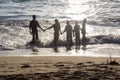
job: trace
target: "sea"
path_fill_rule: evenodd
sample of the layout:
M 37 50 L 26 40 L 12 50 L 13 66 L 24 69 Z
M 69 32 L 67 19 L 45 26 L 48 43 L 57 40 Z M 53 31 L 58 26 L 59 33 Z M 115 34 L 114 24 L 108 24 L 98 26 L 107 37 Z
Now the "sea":
M 0 0 L 0 56 L 82 56 L 103 57 L 107 57 L 111 56 L 116 57 L 120 57 L 120 0 Z M 65 46 L 60 46 L 59 48 L 59 52 L 54 52 L 54 50 L 49 46 L 46 47 L 45 45 L 49 45 L 50 43 L 53 39 L 53 33 L 54 33 L 53 29 L 44 32 L 39 29 L 39 38 L 41 42 L 44 46 L 40 47 L 36 47 L 38 50 L 38 52 L 33 52 L 31 47 L 27 44 L 31 41 L 32 37 L 29 32 L 29 21 L 32 20 L 32 15 L 36 15 L 38 20 L 41 27 L 45 29 L 49 27 L 53 24 L 55 19 L 58 19 L 61 25 L 61 30 L 63 31 L 65 27 L 66 23 L 66 19 L 67 21 L 68 19 L 73 27 L 75 23 L 75 21 L 79 21 L 80 28 L 83 21 L 83 19 L 87 19 L 86 28 L 86 35 L 88 39 L 87 45 L 85 50 L 82 49 L 82 45 L 81 48 L 76 52 L 74 45 L 71 50 L 66 52 Z M 64 42 L 66 39 L 66 35 L 65 33 L 62 35 L 60 35 L 60 40 Z M 75 39 L 73 36 L 73 41 L 75 41 Z

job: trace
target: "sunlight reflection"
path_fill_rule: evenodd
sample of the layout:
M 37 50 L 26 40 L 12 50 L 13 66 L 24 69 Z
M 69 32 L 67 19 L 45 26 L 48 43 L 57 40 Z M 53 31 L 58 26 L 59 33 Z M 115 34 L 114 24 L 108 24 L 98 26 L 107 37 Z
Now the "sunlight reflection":
M 87 36 L 92 36 L 94 33 L 94 28 L 92 26 L 88 25 L 86 27 Z
M 70 15 L 66 15 L 72 19 L 77 20 L 82 19 L 88 17 L 84 14 L 89 10 L 89 5 L 84 4 L 90 0 L 68 0 L 68 8 L 65 12 L 65 13 Z

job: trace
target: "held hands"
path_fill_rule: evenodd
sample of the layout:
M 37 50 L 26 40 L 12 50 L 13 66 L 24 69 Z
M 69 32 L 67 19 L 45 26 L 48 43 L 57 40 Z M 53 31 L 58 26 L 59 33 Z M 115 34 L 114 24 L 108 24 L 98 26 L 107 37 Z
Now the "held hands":
M 47 29 L 43 29 L 44 33 Z
M 44 33 L 47 29 L 42 29 Z
M 44 32 L 47 30 L 43 29 L 43 33 Z

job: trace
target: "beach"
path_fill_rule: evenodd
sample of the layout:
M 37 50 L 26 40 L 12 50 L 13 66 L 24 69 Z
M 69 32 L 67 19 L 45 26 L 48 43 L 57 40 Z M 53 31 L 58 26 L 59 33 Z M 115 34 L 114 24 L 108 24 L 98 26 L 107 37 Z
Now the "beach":
M 0 10 L 1 8 L 0 15 L 0 80 L 120 80 L 120 53 L 119 55 L 120 49 L 120 0 L 0 0 Z M 53 41 L 54 37 L 54 29 L 45 30 L 55 23 L 54 19 L 58 19 L 60 24 L 60 28 L 63 33 L 64 29 L 65 31 L 66 21 L 69 21 L 73 30 L 76 22 L 78 22 L 78 26 L 79 24 L 81 29 L 84 18 L 87 20 L 86 25 L 86 45 L 83 45 L 82 40 L 82 34 L 80 29 L 80 43 L 81 41 L 80 48 L 77 50 L 75 47 L 75 37 L 72 36 L 73 44 L 70 50 L 68 52 L 66 45 L 67 44 L 66 33 L 59 35 L 59 39 L 57 44 L 58 46 L 58 50 L 54 51 Z M 32 19 L 32 15 L 36 15 L 36 19 L 40 25 L 41 28 L 43 28 L 43 31 L 38 28 L 38 35 L 39 39 L 35 45 L 31 45 L 32 37 L 30 33 L 29 28 L 30 22 Z
M 61 42 L 59 42 L 58 52 L 54 52 L 51 45 L 51 41 L 53 40 L 53 30 L 47 31 L 45 32 L 39 31 L 39 35 L 41 43 L 40 45 L 34 47 L 38 51 L 36 52 L 33 51 L 34 46 L 30 45 L 29 42 L 31 41 L 32 37 L 29 32 L 29 27 L 28 29 L 29 21 L 22 20 L 24 21 L 18 20 L 9 20 L 7 21 L 1 21 L 0 24 L 1 28 L 0 53 L 0 80 L 119 80 L 120 78 L 120 65 L 113 64 L 109 64 L 110 62 L 110 56 L 112 57 L 112 61 L 116 60 L 116 62 L 120 63 L 120 56 L 119 52 L 120 50 L 119 39 L 119 35 L 118 33 L 115 37 L 113 31 L 112 35 L 110 35 L 113 30 L 115 30 L 119 32 L 119 27 L 113 27 L 111 30 L 111 27 L 100 27 L 99 26 L 100 30 L 96 31 L 98 27 L 92 27 L 88 25 L 87 26 L 87 37 L 89 41 L 87 43 L 86 48 L 84 51 L 81 46 L 79 50 L 76 52 L 74 44 L 72 47 L 72 50 L 66 52 L 65 43 L 66 38 L 65 40 L 66 35 L 60 35 L 60 38 Z M 38 22 L 45 28 L 46 28 L 54 23 L 53 21 L 42 20 Z M 63 30 L 65 25 L 65 21 L 61 22 L 60 22 L 62 26 L 62 30 Z M 70 21 L 73 25 L 74 25 L 74 21 Z M 104 32 L 106 34 L 100 34 Z M 92 34 L 92 33 L 96 33 L 97 34 Z M 110 30 L 108 33 L 108 29 Z M 79 24 L 81 23 L 80 21 Z M 73 40 L 74 42 L 74 37 Z
M 120 78 L 120 65 L 110 65 L 106 63 L 109 62 L 109 58 L 103 57 L 87 57 L 69 56 L 55 56 L 38 56 L 36 57 L 1 57 L 0 60 L 0 80 L 104 80 L 119 80 Z M 112 60 L 116 59 L 116 62 L 120 62 L 120 58 L 112 58 Z M 108 62 L 107 60 L 108 58 Z

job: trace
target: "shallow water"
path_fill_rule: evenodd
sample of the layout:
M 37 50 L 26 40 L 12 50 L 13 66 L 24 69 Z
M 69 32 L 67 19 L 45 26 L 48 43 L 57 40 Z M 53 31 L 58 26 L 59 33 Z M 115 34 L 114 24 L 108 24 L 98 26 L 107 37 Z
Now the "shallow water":
M 119 28 L 120 22 L 120 1 L 118 0 L 78 0 L 29 0 L 0 0 L 0 35 L 1 33 L 0 40 L 0 54 L 1 56 L 5 55 L 14 56 L 20 55 L 18 56 L 23 56 L 27 55 L 28 56 L 34 56 L 34 54 L 32 55 L 32 51 L 30 49 L 26 49 L 26 44 L 31 40 L 31 36 L 29 32 L 28 25 L 29 27 L 29 20 L 31 20 L 31 15 L 35 14 L 36 16 L 37 14 L 37 19 L 39 22 L 42 28 L 46 29 L 47 28 L 53 24 L 54 24 L 54 19 L 58 18 L 61 24 L 61 28 L 63 32 L 65 25 L 65 20 L 70 20 L 70 21 L 73 27 L 74 25 L 74 20 L 78 20 L 79 24 L 81 25 L 83 18 L 87 18 L 87 23 L 86 28 L 87 32 L 87 36 L 90 40 L 87 47 L 88 49 L 85 51 L 81 50 L 76 53 L 75 54 L 75 50 L 74 50 L 67 52 L 64 48 L 60 48 L 60 52 L 57 54 L 50 48 L 39 48 L 40 52 L 36 53 L 41 56 L 44 55 L 53 55 L 57 56 L 59 55 L 63 56 L 66 55 L 89 56 L 109 56 L 107 55 L 111 54 L 114 56 L 119 56 L 120 45 L 120 26 Z M 45 45 L 53 40 L 53 31 L 52 29 L 43 33 L 40 29 L 39 32 L 39 37 L 42 43 Z M 66 34 L 62 34 L 64 35 L 60 35 L 60 40 L 64 41 L 66 38 Z M 92 43 L 93 45 L 88 45 Z M 48 49 L 48 52 L 45 51 Z M 86 53 L 85 55 L 82 53 Z M 74 42 L 74 37 L 73 40 Z M 20 54 L 23 53 L 25 54 Z
M 119 46 L 120 40 L 120 28 L 118 27 L 114 27 L 92 26 L 88 24 L 87 25 L 86 27 L 87 31 L 87 38 L 91 39 L 90 40 L 87 44 L 87 48 L 86 51 L 82 50 L 83 49 L 79 50 L 76 54 L 74 47 L 73 46 L 73 50 L 66 52 L 65 46 L 61 48 L 60 49 L 59 47 L 60 51 L 59 53 L 53 52 L 55 51 L 51 48 L 45 48 L 48 46 L 44 46 L 50 43 L 53 39 L 53 32 L 52 28 L 50 31 L 43 32 L 39 30 L 39 37 L 41 41 L 44 45 L 42 49 L 42 47 L 39 47 L 39 52 L 37 53 L 32 52 L 32 50 L 28 47 L 26 45 L 31 39 L 32 38 L 29 32 L 29 28 L 24 26 L 29 24 L 29 21 L 3 21 L 2 23 L 1 21 L 1 25 L 0 30 L 1 28 L 0 34 L 1 32 L 0 41 L 0 56 L 90 56 L 101 57 L 99 56 L 105 57 L 110 55 L 110 54 L 114 56 L 115 57 L 119 57 L 120 55 L 119 53 L 120 49 L 120 44 Z M 54 22 L 48 21 L 50 22 L 42 21 L 41 20 L 42 25 L 46 25 L 46 27 L 52 24 Z M 60 40 L 64 41 L 65 39 L 66 41 L 66 34 L 62 34 L 64 35 L 60 35 Z M 64 25 L 60 28 L 64 29 L 65 23 L 63 22 L 61 22 L 61 25 Z M 73 36 L 73 41 L 75 41 L 74 38 Z M 73 23 L 72 25 L 74 25 Z
M 110 57 L 108 56 L 116 57 L 120 57 L 120 53 L 119 55 L 120 49 L 120 45 L 106 44 L 100 44 L 96 45 L 88 45 L 85 51 L 84 49 L 83 51 L 82 46 L 80 50 L 77 50 L 77 53 L 73 45 L 72 50 L 68 51 L 65 51 L 67 50 L 63 47 L 58 48 L 58 52 L 56 52 L 51 48 L 37 48 L 37 47 L 35 48 L 39 51 L 37 52 L 33 52 L 32 49 L 17 49 L 12 51 L 10 50 L 4 51 L 0 51 L 0 57 L 11 57 L 20 56 L 24 57 L 39 56 L 79 56 L 94 57 Z

